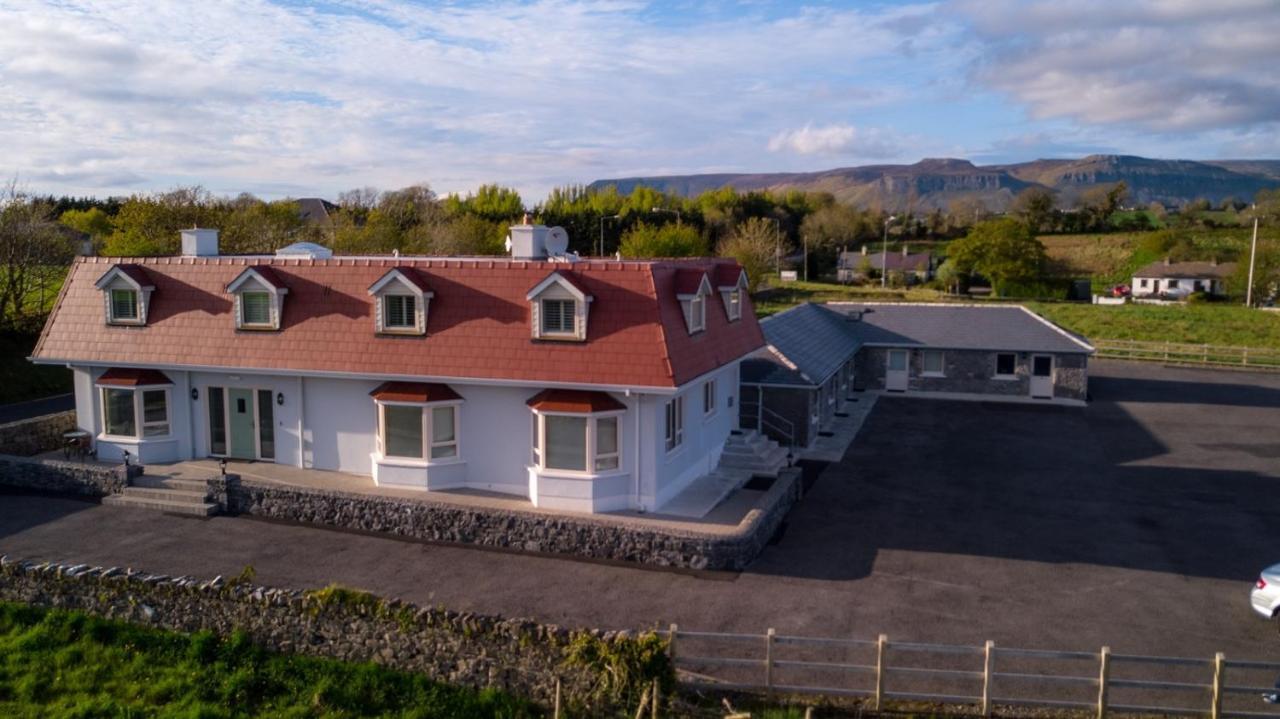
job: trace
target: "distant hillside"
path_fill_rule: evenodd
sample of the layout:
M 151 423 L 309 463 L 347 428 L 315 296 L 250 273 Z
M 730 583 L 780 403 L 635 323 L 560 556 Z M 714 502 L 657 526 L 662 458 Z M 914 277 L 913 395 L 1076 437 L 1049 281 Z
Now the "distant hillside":
M 1143 205 L 1155 201 L 1174 206 L 1203 197 L 1215 203 L 1229 197 L 1244 200 L 1251 199 L 1259 189 L 1280 186 L 1280 160 L 1245 160 L 1199 161 L 1151 159 L 1133 156 L 1093 155 L 1079 159 L 1045 159 L 1015 164 L 979 166 L 963 159 L 926 159 L 912 165 L 871 165 L 802 173 L 719 174 L 643 177 L 597 180 L 589 186 L 595 190 L 613 184 L 625 195 L 639 185 L 686 196 L 727 186 L 743 191 L 769 189 L 831 192 L 837 199 L 857 205 L 898 210 L 909 206 L 919 210 L 944 208 L 957 199 L 979 199 L 993 210 L 1003 210 L 1017 193 L 1028 187 L 1041 186 L 1057 192 L 1061 204 L 1070 205 L 1087 189 L 1125 181 L 1129 188 L 1129 203 Z

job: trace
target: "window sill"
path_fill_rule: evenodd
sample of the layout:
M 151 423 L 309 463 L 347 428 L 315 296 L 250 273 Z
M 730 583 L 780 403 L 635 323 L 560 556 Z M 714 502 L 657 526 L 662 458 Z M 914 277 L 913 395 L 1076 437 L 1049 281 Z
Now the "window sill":
M 119 436 L 100 433 L 95 438 L 96 441 L 107 442 L 117 444 L 130 444 L 137 445 L 141 444 L 171 442 L 177 441 L 177 438 L 171 434 L 159 436 L 150 436 L 141 438 L 134 436 Z
M 991 378 L 995 380 L 1008 381 L 1015 381 L 1020 378 L 1016 375 L 995 375 Z
M 527 468 L 541 477 L 578 480 L 601 480 L 626 475 L 626 471 L 621 468 L 592 472 L 572 470 L 548 469 L 533 465 Z
M 415 328 L 406 328 L 402 329 L 398 328 L 383 328 L 377 330 L 376 334 L 380 335 L 399 336 L 425 336 L 425 332 L 419 331 Z
M 585 338 L 572 334 L 541 334 L 533 338 L 538 341 L 559 342 L 585 342 Z
M 944 378 L 946 377 L 945 373 L 939 372 L 923 372 L 918 376 L 928 378 Z
M 459 457 L 453 457 L 430 460 L 424 459 L 389 457 L 376 453 L 373 456 L 374 461 L 380 465 L 398 467 L 421 468 L 425 469 L 442 466 L 465 464 L 465 460 Z
M 236 330 L 254 332 L 278 331 L 279 327 L 271 325 L 239 325 Z

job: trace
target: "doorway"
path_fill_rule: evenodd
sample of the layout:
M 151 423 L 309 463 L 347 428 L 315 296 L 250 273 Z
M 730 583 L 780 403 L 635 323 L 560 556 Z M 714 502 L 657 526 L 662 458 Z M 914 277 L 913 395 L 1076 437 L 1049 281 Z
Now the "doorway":
M 892 349 L 888 351 L 885 386 L 887 391 L 898 392 L 905 392 L 908 388 L 909 371 L 908 350 Z
M 1053 384 L 1054 364 L 1052 355 L 1033 355 L 1030 388 L 1031 397 L 1039 399 L 1053 399 Z
M 207 390 L 209 401 L 209 434 L 211 455 L 238 459 L 274 461 L 274 414 L 271 391 L 263 389 L 239 388 L 229 388 L 210 386 Z

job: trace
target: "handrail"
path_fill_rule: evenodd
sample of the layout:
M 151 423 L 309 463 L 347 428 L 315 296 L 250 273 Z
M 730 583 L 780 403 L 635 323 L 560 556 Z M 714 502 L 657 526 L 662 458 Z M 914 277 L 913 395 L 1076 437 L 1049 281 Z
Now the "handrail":
M 793 448 L 795 445 L 795 424 L 776 412 L 770 409 L 761 402 L 759 406 L 761 425 L 769 424 L 773 429 L 786 438 L 788 446 Z M 785 425 L 785 429 L 779 425 Z

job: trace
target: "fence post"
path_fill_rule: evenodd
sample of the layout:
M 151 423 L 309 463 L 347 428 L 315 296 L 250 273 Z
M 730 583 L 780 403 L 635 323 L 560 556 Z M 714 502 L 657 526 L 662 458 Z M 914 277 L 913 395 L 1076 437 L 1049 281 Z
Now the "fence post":
M 993 666 L 994 642 L 991 640 L 987 640 L 984 649 L 984 659 L 982 701 L 981 711 L 983 717 L 991 717 L 991 691 Z
M 659 715 L 659 711 L 660 691 L 658 678 L 655 677 L 652 681 L 652 692 L 651 715 L 651 719 L 658 719 Z
M 1221 651 L 1215 654 L 1213 673 L 1212 697 L 1211 714 L 1211 719 L 1220 719 L 1222 705 L 1225 667 L 1225 656 Z
M 1104 719 L 1107 709 L 1107 703 L 1108 685 L 1110 670 L 1110 648 L 1106 646 L 1101 648 L 1100 657 L 1099 688 L 1097 702 L 1097 719 Z
M 765 682 L 766 694 L 771 696 L 773 684 L 772 678 L 773 662 L 773 648 L 775 637 L 775 632 L 774 628 L 769 628 L 766 633 L 765 674 Z
M 557 676 L 555 685 L 554 704 L 554 711 L 553 715 L 554 719 L 561 719 L 561 699 L 562 691 L 561 680 Z
M 881 711 L 883 707 L 884 667 L 885 652 L 887 647 L 887 635 L 882 634 L 878 636 L 877 644 L 876 675 L 874 706 L 874 711 Z
M 671 623 L 669 629 L 669 641 L 668 654 L 674 670 L 674 666 L 676 659 L 676 651 L 677 643 L 678 627 L 676 623 Z

